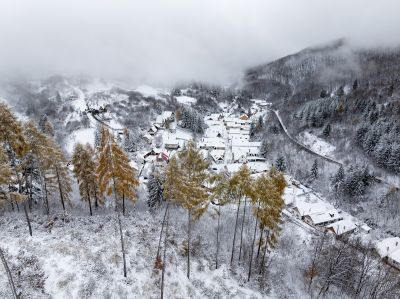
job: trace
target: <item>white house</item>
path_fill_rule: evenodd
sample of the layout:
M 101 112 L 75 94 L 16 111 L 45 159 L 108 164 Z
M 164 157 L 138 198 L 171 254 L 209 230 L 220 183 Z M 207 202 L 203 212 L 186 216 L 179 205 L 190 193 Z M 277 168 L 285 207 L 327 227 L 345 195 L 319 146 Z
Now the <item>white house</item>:
M 168 137 L 170 138 L 167 138 L 164 144 L 165 149 L 171 150 L 175 150 L 179 148 L 179 143 L 177 139 L 173 137 Z
M 343 220 L 343 218 L 336 209 L 332 209 L 327 211 L 311 214 L 304 217 L 304 221 L 308 224 L 314 226 L 326 226 L 332 223 L 339 221 L 339 220 Z
M 293 213 L 297 218 L 302 219 L 306 216 L 311 214 L 324 212 L 328 209 L 326 204 L 323 202 L 306 202 L 303 200 L 297 200 L 294 204 L 293 211 Z
M 382 240 L 375 243 L 375 248 L 377 252 L 382 258 L 386 258 L 389 254 L 395 251 L 400 249 L 400 238 L 398 237 L 391 237 Z
M 400 269 L 400 249 L 397 249 L 388 255 L 387 259 L 389 264 L 398 269 L 399 271 Z
M 245 151 L 239 150 L 234 150 L 233 148 L 232 153 L 233 164 L 234 163 L 247 163 L 247 155 Z
M 225 150 L 225 143 L 223 139 L 221 138 L 202 138 L 201 142 L 199 142 L 199 148 L 201 149 L 220 150 Z
M 174 112 L 170 111 L 164 111 L 162 114 L 157 116 L 155 123 L 155 125 L 160 126 L 164 126 L 167 121 L 171 122 L 175 120 L 175 116 Z
M 337 236 L 341 236 L 349 234 L 355 231 L 357 227 L 355 223 L 352 221 L 348 219 L 344 219 L 328 225 L 326 227 L 327 230 L 333 233 Z
M 148 131 L 148 135 L 149 133 L 152 137 L 153 136 L 157 133 L 158 129 L 157 130 L 156 126 L 153 125 L 153 127 L 152 125 Z
M 213 160 L 216 164 L 222 164 L 224 162 L 225 152 L 224 150 L 212 150 L 210 153 L 211 156 Z

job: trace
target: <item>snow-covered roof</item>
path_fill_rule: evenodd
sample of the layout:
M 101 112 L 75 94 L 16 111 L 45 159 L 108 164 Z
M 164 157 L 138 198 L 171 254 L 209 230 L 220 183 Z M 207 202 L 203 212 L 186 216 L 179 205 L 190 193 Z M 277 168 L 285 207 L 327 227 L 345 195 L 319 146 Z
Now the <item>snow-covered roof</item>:
M 199 142 L 199 147 L 212 147 L 225 148 L 225 144 L 223 139 L 218 137 L 214 138 L 213 137 L 211 138 L 203 138 L 201 142 Z
M 398 249 L 394 251 L 389 254 L 388 257 L 389 258 L 392 260 L 397 261 L 395 262 L 400 263 L 400 249 Z
M 261 142 L 252 142 L 245 140 L 236 139 L 232 139 L 232 146 L 237 147 L 259 147 L 261 146 Z
M 368 224 L 364 224 L 359 227 L 366 232 L 369 232 L 372 228 L 367 225 Z
M 243 133 L 240 128 L 231 128 L 228 130 L 228 134 L 243 134 Z
M 221 160 L 222 159 L 223 161 L 225 154 L 225 150 L 212 150 L 210 153 L 210 154 L 215 161 L 217 160 Z
M 326 211 L 312 214 L 308 215 L 314 224 L 316 225 L 327 222 L 332 221 L 334 221 L 342 219 L 342 217 L 336 209 L 333 209 Z
M 375 249 L 376 249 L 378 253 L 382 258 L 387 256 L 391 253 L 399 249 L 400 249 L 400 238 L 398 237 L 392 237 L 381 240 L 375 243 Z
M 162 115 L 164 118 L 165 119 L 166 118 L 170 118 L 172 116 L 173 112 L 171 111 L 164 111 Z
M 157 132 L 157 128 L 153 125 L 152 125 L 149 130 L 149 131 L 156 132 Z
M 354 230 L 355 228 L 356 230 L 356 225 L 352 220 L 348 219 L 344 219 L 331 224 L 325 227 L 332 229 L 336 235 L 341 235 Z
M 306 216 L 312 214 L 324 212 L 332 208 L 332 206 L 326 203 L 321 201 L 315 202 L 306 202 L 303 200 L 296 200 L 295 207 L 298 211 L 301 216 Z
M 174 136 L 169 136 L 165 141 L 164 143 L 167 144 L 172 144 L 177 145 L 178 143 L 178 141 L 176 137 Z
M 164 119 L 163 115 L 158 115 L 156 118 L 156 119 L 155 123 L 158 124 L 162 124 L 164 120 Z

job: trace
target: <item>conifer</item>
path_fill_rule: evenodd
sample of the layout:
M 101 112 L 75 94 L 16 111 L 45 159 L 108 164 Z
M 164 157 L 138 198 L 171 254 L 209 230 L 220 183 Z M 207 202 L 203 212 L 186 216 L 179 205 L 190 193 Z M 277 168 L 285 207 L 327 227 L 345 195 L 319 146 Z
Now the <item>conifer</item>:
M 89 144 L 83 145 L 79 143 L 75 146 L 72 158 L 72 163 L 74 167 L 74 174 L 78 181 L 80 196 L 81 194 L 81 199 L 88 202 L 90 215 L 92 216 L 92 200 L 94 200 L 95 207 L 96 206 L 103 201 L 99 197 L 99 191 L 97 178 L 96 173 L 96 163 L 94 159 L 95 154 L 93 148 Z
M 0 142 L 6 147 L 14 152 L 18 156 L 16 157 L 21 157 L 25 154 L 26 150 L 26 144 L 21 123 L 17 119 L 6 104 L 0 102 Z
M 188 229 L 187 252 L 187 277 L 190 278 L 190 250 L 191 228 L 192 217 L 196 220 L 205 212 L 208 206 L 208 201 L 209 195 L 205 185 L 208 178 L 207 170 L 209 165 L 207 161 L 205 161 L 199 150 L 195 147 L 194 143 L 190 142 L 185 150 L 179 153 L 176 161 L 172 159 L 173 164 L 166 174 L 166 193 L 167 197 L 183 207 L 188 213 Z M 172 173 L 170 172 L 175 168 L 179 169 L 173 178 L 171 178 Z
M 130 165 L 128 156 L 126 154 L 118 145 L 105 127 L 102 127 L 102 133 L 101 144 L 99 156 L 99 163 L 97 169 L 100 193 L 109 195 L 114 194 L 116 205 L 120 205 L 119 198 L 122 199 L 122 211 L 125 215 L 125 197 L 135 203 L 136 199 L 136 189 L 139 184 L 135 171 Z

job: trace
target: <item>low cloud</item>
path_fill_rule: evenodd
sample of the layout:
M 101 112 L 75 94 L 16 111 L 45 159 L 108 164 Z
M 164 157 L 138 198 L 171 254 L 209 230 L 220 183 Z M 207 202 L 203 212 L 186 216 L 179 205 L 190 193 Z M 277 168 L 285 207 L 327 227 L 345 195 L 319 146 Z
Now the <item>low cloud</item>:
M 348 38 L 354 45 L 373 47 L 398 45 L 400 41 L 400 20 L 397 15 L 400 8 L 400 1 L 346 0 L 325 1 L 317 0 L 206 0 L 199 1 L 181 0 L 148 0 L 144 1 L 128 0 L 37 0 L 33 1 L 13 0 L 0 0 L 0 74 L 3 78 L 15 74 L 31 76 L 45 76 L 53 74 L 81 74 L 115 80 L 129 81 L 135 84 L 171 85 L 180 81 L 198 80 L 221 84 L 226 84 L 239 80 L 245 68 L 272 60 L 297 51 L 305 47 L 320 44 L 343 37 Z

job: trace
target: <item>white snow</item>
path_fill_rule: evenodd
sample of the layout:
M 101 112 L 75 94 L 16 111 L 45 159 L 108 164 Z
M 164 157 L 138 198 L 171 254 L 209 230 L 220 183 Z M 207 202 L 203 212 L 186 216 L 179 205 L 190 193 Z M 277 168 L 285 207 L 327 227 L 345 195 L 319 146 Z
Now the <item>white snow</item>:
M 301 136 L 300 136 L 302 143 L 314 151 L 319 153 L 319 154 L 327 156 L 331 154 L 335 151 L 335 146 L 316 136 L 315 135 L 308 132 L 306 132 Z
M 198 100 L 192 97 L 186 96 L 182 95 L 184 96 L 177 96 L 176 98 L 179 103 L 186 104 L 195 104 L 197 101 Z
M 75 144 L 80 143 L 84 144 L 88 143 L 93 146 L 94 146 L 94 137 L 95 129 L 93 128 L 83 128 L 85 129 L 80 129 L 73 132 L 67 139 L 65 149 L 66 150 L 68 154 L 72 154 L 74 149 Z
M 153 87 L 146 85 L 139 85 L 134 91 L 141 93 L 143 96 L 148 97 L 154 97 L 155 99 L 164 100 L 160 95 L 161 94 L 167 94 L 170 92 L 164 89 L 157 89 Z

